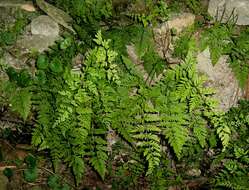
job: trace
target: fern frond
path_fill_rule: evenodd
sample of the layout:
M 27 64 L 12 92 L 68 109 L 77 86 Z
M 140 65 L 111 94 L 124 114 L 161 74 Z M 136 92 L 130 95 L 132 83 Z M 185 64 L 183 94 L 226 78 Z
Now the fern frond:
M 84 161 L 81 157 L 75 156 L 74 157 L 70 159 L 72 160 L 71 163 L 68 165 L 72 167 L 73 173 L 74 173 L 77 185 L 78 185 L 79 181 L 80 181 L 85 170 L 85 166 Z
M 200 144 L 202 148 L 204 148 L 206 143 L 206 139 L 208 135 L 207 127 L 204 125 L 197 125 L 199 126 L 195 126 L 193 130 L 194 136 L 198 139 L 199 143 Z
M 94 143 L 94 150 L 95 150 L 92 155 L 89 161 L 90 163 L 93 167 L 96 170 L 103 180 L 104 180 L 106 172 L 106 162 L 108 158 L 107 149 L 107 141 L 99 137 L 97 137 L 93 139 Z
M 187 129 L 181 126 L 177 125 L 170 126 L 165 129 L 164 134 L 166 138 L 167 138 L 169 143 L 173 149 L 178 159 L 182 158 L 181 157 L 181 154 L 183 147 L 186 142 L 188 138 L 189 134 Z
M 26 120 L 30 112 L 32 102 L 31 101 L 31 93 L 28 88 L 24 88 L 20 89 L 17 89 L 14 94 L 11 95 L 10 99 L 11 109 L 16 112 L 25 120 Z
M 217 133 L 222 143 L 223 147 L 223 150 L 224 152 L 229 143 L 231 132 L 231 131 L 229 127 L 225 125 L 225 126 L 223 125 L 222 127 L 222 125 L 217 128 Z

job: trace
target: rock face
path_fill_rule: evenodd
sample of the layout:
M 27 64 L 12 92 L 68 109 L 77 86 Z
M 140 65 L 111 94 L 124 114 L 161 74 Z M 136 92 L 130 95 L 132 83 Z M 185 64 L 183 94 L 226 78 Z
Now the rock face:
M 72 27 L 70 23 L 72 23 L 73 19 L 65 12 L 50 4 L 43 0 L 36 0 L 36 4 L 37 4 L 39 8 L 52 18 L 54 20 L 61 25 L 70 30 L 74 33 L 76 33 L 75 32 Z
M 42 35 L 50 37 L 51 35 L 51 37 L 55 36 L 55 37 L 59 35 L 59 27 L 57 23 L 48 16 L 44 15 L 38 17 L 33 20 L 32 19 L 31 26 L 31 33 L 34 35 Z
M 181 14 L 176 16 L 172 16 L 169 20 L 158 27 L 153 29 L 154 35 L 154 39 L 156 44 L 156 48 L 159 55 L 163 58 L 167 57 L 167 58 L 171 59 L 171 54 L 173 50 L 172 40 L 171 29 L 174 29 L 175 30 L 177 34 L 179 34 L 185 29 L 190 26 L 194 24 L 195 20 L 195 15 L 194 15 L 190 13 L 183 13 Z M 170 60 L 170 62 L 179 62 L 179 60 Z
M 32 12 L 36 11 L 36 10 L 32 2 L 33 1 L 19 0 L 0 0 L 0 7 L 5 7 L 20 8 L 26 11 Z
M 23 54 L 34 51 L 42 52 L 48 49 L 50 45 L 51 46 L 52 46 L 56 40 L 56 38 L 52 37 L 45 36 L 41 35 L 32 35 L 30 36 L 26 35 L 17 41 L 17 47 L 21 50 Z
M 30 25 L 31 30 L 31 34 L 27 33 L 22 36 L 17 41 L 16 47 L 20 49 L 23 53 L 34 51 L 42 52 L 46 50 L 51 46 L 53 45 L 55 41 L 59 38 L 59 25 L 48 16 L 43 15 L 36 18 L 31 22 L 31 27 Z
M 208 11 L 210 14 L 212 16 L 219 20 L 221 20 L 221 16 L 222 18 L 222 22 L 227 22 L 227 21 L 231 16 L 234 9 L 234 14 L 239 16 L 238 17 L 237 24 L 240 25 L 249 25 L 249 1 L 247 0 L 210 0 L 209 5 Z
M 228 64 L 226 56 L 221 57 L 214 67 L 211 62 L 210 53 L 209 49 L 207 49 L 202 52 L 198 54 L 197 58 L 198 64 L 197 63 L 197 68 L 199 72 L 204 74 L 208 77 L 207 86 L 212 88 L 215 89 L 216 93 L 214 96 L 219 102 L 219 106 L 220 110 L 227 111 L 231 107 L 236 105 L 238 100 L 242 98 L 243 98 L 243 91 L 239 86 L 239 84 L 234 75 L 234 74 Z
M 173 28 L 175 29 L 177 33 L 179 33 L 184 29 L 194 24 L 195 19 L 195 15 L 194 15 L 190 13 L 182 13 L 181 15 L 175 16 L 169 19 L 169 21 L 167 22 L 169 29 L 173 29 Z

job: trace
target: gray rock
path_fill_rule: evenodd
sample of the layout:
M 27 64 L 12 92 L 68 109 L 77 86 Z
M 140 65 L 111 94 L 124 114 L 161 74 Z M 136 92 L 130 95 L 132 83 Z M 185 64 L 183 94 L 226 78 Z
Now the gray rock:
M 209 48 L 208 50 L 207 48 L 206 50 L 200 53 L 197 57 L 197 68 L 199 72 L 204 74 L 208 77 L 207 86 L 212 88 L 215 89 L 216 93 L 214 96 L 219 102 L 219 109 L 225 111 L 230 110 L 228 109 L 236 105 L 239 99 L 243 98 L 243 91 L 239 86 L 239 84 L 232 70 L 229 66 L 227 59 L 227 56 L 222 56 L 217 63 L 213 66 L 211 61 Z
M 35 11 L 35 8 L 32 1 L 20 0 L 0 0 L 0 7 L 15 8 L 20 8 L 26 11 L 33 12 Z
M 211 16 L 215 17 L 217 20 L 221 20 L 222 17 L 222 22 L 227 22 L 231 16 L 234 9 L 234 14 L 239 16 L 238 17 L 237 24 L 240 25 L 249 25 L 249 0 L 210 0 L 209 5 L 208 12 L 209 12 Z
M 200 52 L 197 56 L 198 65 L 197 63 L 197 69 L 199 72 L 204 74 L 208 76 L 209 80 L 215 81 L 215 77 L 216 77 L 215 75 L 214 68 L 212 64 L 212 62 L 210 58 L 211 57 L 209 49 L 208 48 L 206 49 L 202 52 Z
M 20 52 L 20 54 L 23 54 L 35 51 L 42 52 L 49 49 L 49 47 L 53 45 L 55 41 L 59 39 L 59 25 L 52 19 L 48 16 L 43 15 L 36 18 L 32 21 L 30 25 L 27 26 L 24 34 L 18 38 L 18 39 L 15 45 L 15 49 L 18 49 Z
M 53 45 L 57 39 L 58 38 L 53 36 L 37 35 L 26 35 L 24 36 L 23 36 L 19 39 L 18 40 L 16 44 L 16 47 L 20 49 L 21 52 L 22 50 L 22 54 L 34 51 L 42 52 L 49 49 L 49 47 Z
M 11 55 L 10 53 L 6 52 L 1 59 L 1 60 L 4 64 L 8 64 L 10 66 L 15 68 L 16 69 L 21 69 L 23 65 L 23 61 L 22 59 L 18 59 L 18 58 Z
M 48 16 L 44 15 L 42 15 L 32 20 L 31 25 L 31 33 L 34 35 L 42 35 L 52 37 L 50 36 L 57 37 L 59 34 L 59 25 L 52 19 Z
M 71 24 L 73 20 L 67 13 L 50 4 L 43 0 L 36 0 L 36 2 L 37 6 L 53 19 L 58 23 L 68 29 L 75 33 L 75 32 L 72 27 Z

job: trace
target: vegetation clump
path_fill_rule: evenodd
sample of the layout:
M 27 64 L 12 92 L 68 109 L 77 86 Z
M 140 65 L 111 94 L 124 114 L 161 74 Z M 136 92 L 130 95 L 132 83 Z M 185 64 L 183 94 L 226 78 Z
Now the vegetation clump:
M 196 52 L 210 47 L 212 64 L 215 64 L 222 55 L 228 55 L 230 64 L 242 88 L 246 86 L 248 73 L 248 29 L 243 30 L 237 36 L 235 26 L 228 23 L 224 24 L 217 22 L 206 27 L 205 23 L 197 23 L 175 40 L 173 55 L 182 61 L 172 66 L 167 60 L 158 55 L 152 27 L 167 20 L 175 5 L 171 1 L 133 0 L 128 1 L 116 0 L 111 1 L 101 0 L 59 0 L 52 3 L 70 14 L 74 19 L 75 35 L 64 30 L 63 37 L 49 51 L 30 53 L 29 58 L 35 60 L 34 71 L 29 68 L 17 69 L 1 62 L 1 73 L 5 76 L 0 78 L 0 105 L 3 111 L 0 118 L 6 113 L 17 119 L 23 127 L 30 126 L 31 143 L 36 150 L 47 153 L 52 161 L 54 170 L 48 178 L 47 185 L 50 189 L 70 189 L 69 185 L 76 189 L 82 185 L 82 180 L 87 177 L 88 171 L 94 171 L 98 176 L 98 180 L 111 185 L 112 189 L 139 189 L 139 187 L 151 189 L 166 189 L 174 187 L 185 189 L 197 188 L 220 189 L 245 189 L 249 187 L 248 175 L 249 153 L 248 140 L 249 104 L 247 100 L 240 100 L 237 107 L 232 108 L 227 112 L 217 110 L 217 100 L 213 99 L 214 89 L 206 88 L 207 78 L 199 74 L 197 70 Z M 25 160 L 26 168 L 23 172 L 23 179 L 29 183 L 35 183 L 39 175 L 40 168 L 37 156 L 28 155 Z M 18 20 L 14 27 L 0 32 L 0 43 L 5 52 L 20 33 L 25 23 Z M 59 170 L 61 165 L 65 165 L 71 169 L 75 181 L 75 185 L 61 183 Z M 199 15 L 203 14 L 199 0 L 185 0 L 178 2 L 185 8 Z M 127 52 L 127 45 L 133 46 L 139 62 L 135 62 Z M 8 178 L 13 175 L 11 170 L 4 170 Z M 84 57 L 76 64 L 75 58 L 79 56 Z M 200 34 L 199 39 L 195 39 L 196 33 Z

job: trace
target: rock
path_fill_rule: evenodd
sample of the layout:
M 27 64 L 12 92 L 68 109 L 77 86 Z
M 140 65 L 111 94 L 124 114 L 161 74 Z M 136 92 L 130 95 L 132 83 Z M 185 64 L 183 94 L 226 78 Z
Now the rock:
M 213 67 L 211 59 L 210 60 L 211 55 L 209 50 L 208 48 L 206 49 L 202 52 L 197 55 L 197 59 L 198 63 L 197 66 L 197 70 L 202 73 L 207 75 L 209 79 L 210 80 L 215 81 L 215 76 L 214 67 Z
M 156 44 L 156 48 L 159 55 L 171 63 L 179 63 L 179 60 L 174 60 L 171 55 L 173 51 L 171 29 L 175 29 L 177 34 L 178 34 L 188 27 L 194 24 L 195 19 L 195 15 L 194 15 L 190 13 L 182 13 L 181 15 L 175 16 L 174 16 L 160 26 L 154 29 L 153 28 L 154 35 L 154 39 Z
M 23 61 L 22 60 L 15 57 L 10 54 L 11 53 L 6 52 L 1 59 L 2 63 L 4 64 L 8 64 L 10 66 L 15 68 L 16 69 L 21 69 L 23 65 Z
M 49 47 L 53 45 L 55 42 L 57 38 L 56 38 L 53 36 L 35 35 L 24 35 L 26 36 L 22 36 L 21 38 L 17 40 L 16 47 L 21 49 L 19 50 L 21 50 L 23 54 L 26 53 L 34 51 L 42 52 L 49 49 Z
M 216 93 L 214 96 L 219 102 L 219 109 L 225 111 L 230 110 L 228 109 L 236 105 L 239 99 L 243 98 L 243 91 L 239 86 L 239 84 L 232 70 L 229 66 L 227 58 L 227 56 L 222 56 L 217 63 L 216 63 L 214 67 L 211 62 L 210 53 L 209 49 L 207 49 L 197 55 L 197 68 L 199 72 L 204 74 L 208 77 L 207 86 L 212 88 L 215 89 Z
M 0 173 L 0 190 L 7 190 L 8 188 L 8 179 L 1 171 Z
M 144 81 L 151 81 L 147 79 L 150 77 L 149 76 L 149 75 L 146 71 L 143 64 L 142 63 L 142 62 L 137 54 L 136 50 L 134 46 L 135 45 L 128 45 L 126 46 L 129 59 L 135 64 L 137 69 L 142 73 Z
M 36 0 L 36 2 L 39 8 L 52 18 L 55 21 L 61 25 L 75 33 L 75 32 L 70 24 L 73 20 L 67 13 L 48 3 L 43 0 Z
M 34 12 L 36 10 L 34 6 L 32 1 L 20 0 L 7 0 L 9 1 L 4 0 L 0 0 L 0 7 L 5 7 L 20 8 L 26 11 L 30 12 Z
M 191 169 L 186 172 L 187 174 L 188 175 L 192 177 L 199 177 L 201 174 L 201 170 L 199 169 L 192 168 L 194 169 Z
M 49 49 L 50 46 L 54 45 L 55 41 L 59 39 L 59 25 L 52 19 L 48 16 L 43 15 L 38 17 L 37 17 L 33 20 L 32 20 L 31 24 L 27 26 L 24 34 L 18 38 L 18 39 L 15 45 L 15 49 L 19 50 L 21 55 L 24 54 L 35 51 L 42 52 Z
M 238 18 L 236 23 L 239 25 L 249 25 L 249 1 L 247 0 L 210 0 L 208 10 L 209 14 L 218 20 L 221 20 L 222 18 L 222 22 L 227 22 L 228 20 L 231 16 L 234 9 L 234 14 L 235 16 L 238 15 Z
M 175 16 L 169 19 L 169 21 L 167 22 L 169 29 L 175 29 L 177 33 L 183 32 L 181 31 L 183 30 L 189 26 L 193 25 L 195 20 L 195 15 L 190 13 L 182 13 L 181 15 Z
M 32 19 L 31 26 L 31 31 L 32 35 L 42 35 L 50 37 L 51 36 L 55 37 L 59 36 L 59 25 L 52 19 L 48 16 L 44 15 L 40 15 L 42 16 L 39 16 L 33 20 Z

